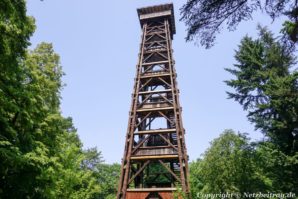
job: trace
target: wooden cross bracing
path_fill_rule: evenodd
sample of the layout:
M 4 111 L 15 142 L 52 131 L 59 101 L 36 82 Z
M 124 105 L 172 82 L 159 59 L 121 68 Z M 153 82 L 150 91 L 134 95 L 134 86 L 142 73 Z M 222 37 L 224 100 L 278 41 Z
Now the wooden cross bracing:
M 138 10 L 139 15 L 142 28 L 142 38 L 140 49 L 139 60 L 136 69 L 136 76 L 133 91 L 124 151 L 124 155 L 122 161 L 121 173 L 118 188 L 117 199 L 144 198 L 143 194 L 135 195 L 141 192 L 145 193 L 159 192 L 161 199 L 163 194 L 170 193 L 176 190 L 177 186 L 181 186 L 183 192 L 189 195 L 188 171 L 188 158 L 185 143 L 185 132 L 181 117 L 181 109 L 179 101 L 179 93 L 176 81 L 176 74 L 172 52 L 172 46 L 171 41 L 175 32 L 173 18 L 173 4 L 166 4 L 166 5 L 144 8 Z

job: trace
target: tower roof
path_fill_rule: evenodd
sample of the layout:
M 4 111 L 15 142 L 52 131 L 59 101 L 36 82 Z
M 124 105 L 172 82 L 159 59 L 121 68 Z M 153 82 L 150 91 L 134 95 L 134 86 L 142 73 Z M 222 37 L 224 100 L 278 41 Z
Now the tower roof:
M 137 11 L 139 18 L 141 26 L 146 22 L 148 21 L 157 20 L 161 18 L 168 18 L 170 26 L 171 34 L 172 35 L 176 33 L 175 24 L 174 12 L 174 8 L 172 3 L 168 3 L 170 4 L 165 4 L 153 6 L 145 7 L 137 9 Z

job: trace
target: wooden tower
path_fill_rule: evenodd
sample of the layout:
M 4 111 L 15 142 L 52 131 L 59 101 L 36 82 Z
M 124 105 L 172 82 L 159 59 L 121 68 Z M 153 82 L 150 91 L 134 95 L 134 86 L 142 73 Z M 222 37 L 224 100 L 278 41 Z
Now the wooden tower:
M 177 87 L 172 46 L 171 42 L 175 33 L 175 26 L 173 4 L 165 4 L 156 6 L 141 8 L 137 10 L 142 30 L 142 36 L 138 63 L 136 67 L 136 75 L 132 97 L 132 102 L 129 116 L 128 127 L 125 142 L 124 156 L 122 160 L 121 174 L 118 188 L 117 199 L 158 199 L 156 198 L 169 199 L 174 198 L 173 194 L 179 187 L 185 195 L 189 196 L 188 172 L 188 159 L 185 141 L 185 129 L 184 131 L 181 115 L 181 108 L 179 102 L 179 91 Z

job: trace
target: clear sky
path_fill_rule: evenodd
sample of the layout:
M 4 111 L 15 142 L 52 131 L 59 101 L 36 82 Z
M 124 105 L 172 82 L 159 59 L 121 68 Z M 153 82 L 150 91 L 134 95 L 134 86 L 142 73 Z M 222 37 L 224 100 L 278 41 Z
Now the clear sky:
M 61 108 L 64 116 L 71 116 L 85 148 L 96 146 L 103 154 L 105 160 L 109 163 L 120 162 L 123 155 L 125 137 L 134 79 L 140 40 L 141 31 L 137 15 L 136 9 L 140 7 L 168 3 L 168 1 L 160 0 L 148 0 L 144 1 L 136 0 L 121 1 L 111 0 L 107 1 L 95 0 L 27 0 L 28 14 L 36 18 L 37 29 L 31 40 L 32 48 L 42 41 L 53 43 L 55 51 L 61 56 L 61 63 L 66 74 L 63 79 L 66 86 L 62 92 L 62 101 Z M 232 100 L 227 99 L 226 91 L 230 89 L 222 82 L 232 77 L 223 69 L 232 66 L 235 62 L 233 56 L 242 37 L 247 34 L 256 37 L 256 24 L 267 25 L 274 32 L 278 32 L 280 28 L 280 21 L 273 22 L 264 14 L 256 14 L 253 21 L 241 23 L 235 32 L 222 31 L 216 41 L 216 45 L 209 50 L 185 42 L 186 28 L 180 20 L 179 10 L 186 0 L 173 1 L 175 9 L 176 25 L 177 32 L 174 36 L 173 46 L 178 76 L 178 86 L 180 90 L 180 99 L 183 110 L 183 121 L 186 132 L 186 143 L 191 161 L 197 158 L 207 149 L 211 140 L 217 137 L 225 129 L 232 129 L 236 131 L 247 132 L 253 140 L 262 138 L 261 133 L 255 131 L 253 126 L 246 120 L 246 114 L 238 104 Z

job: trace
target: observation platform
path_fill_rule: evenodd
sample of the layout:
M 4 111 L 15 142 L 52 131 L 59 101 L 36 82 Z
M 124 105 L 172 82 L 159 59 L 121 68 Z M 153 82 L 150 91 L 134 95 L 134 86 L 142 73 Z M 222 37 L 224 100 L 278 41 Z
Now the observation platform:
M 155 21 L 159 21 L 164 18 L 167 18 L 169 21 L 171 36 L 173 39 L 173 35 L 176 33 L 175 20 L 174 13 L 174 9 L 173 4 L 161 4 L 163 5 L 151 6 L 137 9 L 137 10 L 138 15 L 140 22 L 142 28 L 143 24 L 149 21 L 151 22 L 155 20 Z

